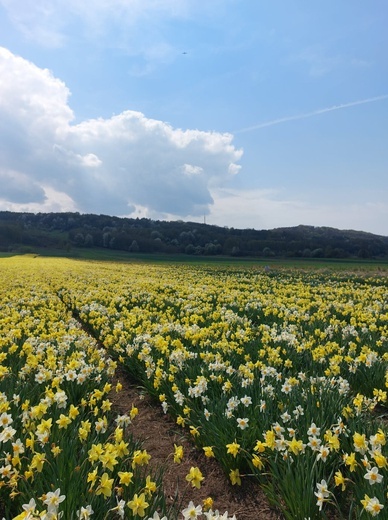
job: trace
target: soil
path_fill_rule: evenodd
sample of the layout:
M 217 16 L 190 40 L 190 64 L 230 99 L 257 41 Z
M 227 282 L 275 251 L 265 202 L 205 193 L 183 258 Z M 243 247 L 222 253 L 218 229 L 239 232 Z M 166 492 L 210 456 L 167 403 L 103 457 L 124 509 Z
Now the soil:
M 219 510 L 221 514 L 228 510 L 229 516 L 236 515 L 237 520 L 281 520 L 282 516 L 271 508 L 262 490 L 252 481 L 243 479 L 241 486 L 232 486 L 228 478 L 214 459 L 208 459 L 191 441 L 184 432 L 169 416 L 164 414 L 160 406 L 157 406 L 145 392 L 133 382 L 125 372 L 118 370 L 116 376 L 123 386 L 121 392 L 117 393 L 112 391 L 109 397 L 113 404 L 114 409 L 120 414 L 129 413 L 133 404 L 140 411 L 131 424 L 131 431 L 134 438 L 143 442 L 143 447 L 151 456 L 150 462 L 155 470 L 163 468 L 163 486 L 167 501 L 171 504 L 176 500 L 177 504 L 182 504 L 180 509 L 186 507 L 191 499 L 195 505 L 202 504 L 204 498 L 211 497 L 213 500 L 213 510 Z M 194 488 L 184 479 L 193 465 L 199 467 L 205 478 L 199 490 Z M 183 446 L 184 456 L 181 464 L 173 463 L 174 444 Z

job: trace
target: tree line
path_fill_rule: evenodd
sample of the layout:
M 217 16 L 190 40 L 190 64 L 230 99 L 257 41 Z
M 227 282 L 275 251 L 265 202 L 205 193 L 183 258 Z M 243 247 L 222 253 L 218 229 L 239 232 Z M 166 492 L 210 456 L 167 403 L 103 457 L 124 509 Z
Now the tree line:
M 352 230 L 340 230 L 328 227 L 300 226 L 268 230 L 240 229 L 183 221 L 162 221 L 145 218 L 125 218 L 103 215 L 73 213 L 21 213 L 2 211 L 0 215 L 0 251 L 33 251 L 34 247 L 53 248 L 67 250 L 78 247 L 85 248 L 103 248 L 130 252 L 199 255 L 217 255 L 255 257 L 355 258 L 376 259 L 388 259 L 388 237 Z

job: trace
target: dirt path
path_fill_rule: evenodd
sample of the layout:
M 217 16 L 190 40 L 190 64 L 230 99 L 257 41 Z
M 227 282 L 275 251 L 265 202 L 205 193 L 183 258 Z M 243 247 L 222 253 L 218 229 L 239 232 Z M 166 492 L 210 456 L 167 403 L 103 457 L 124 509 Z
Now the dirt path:
M 238 520 L 281 520 L 282 517 L 270 508 L 264 494 L 254 482 L 244 482 L 240 487 L 232 486 L 220 467 L 215 460 L 206 458 L 185 436 L 183 430 L 179 427 L 167 416 L 163 414 L 161 407 L 155 406 L 151 400 L 141 389 L 131 382 L 126 374 L 119 370 L 117 376 L 123 386 L 121 393 L 112 392 L 110 398 L 116 411 L 121 414 L 128 413 L 133 405 L 139 408 L 139 413 L 131 425 L 134 438 L 142 441 L 144 447 L 152 457 L 151 462 L 156 469 L 163 467 L 164 471 L 163 483 L 166 495 L 171 504 L 176 497 L 184 508 L 191 499 L 197 505 L 209 496 L 214 500 L 213 510 L 217 509 L 222 513 L 228 511 L 229 515 L 235 514 Z M 191 466 L 198 466 L 202 472 L 205 478 L 199 490 L 193 488 L 186 482 L 185 477 L 189 472 Z M 178 465 L 173 462 L 174 444 L 183 446 L 184 456 L 182 463 Z

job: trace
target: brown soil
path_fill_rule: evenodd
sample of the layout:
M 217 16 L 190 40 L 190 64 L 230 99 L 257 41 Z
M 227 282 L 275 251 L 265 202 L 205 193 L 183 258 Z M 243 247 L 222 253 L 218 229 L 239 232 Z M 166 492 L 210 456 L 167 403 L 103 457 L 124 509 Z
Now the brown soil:
M 163 468 L 163 486 L 168 502 L 172 504 L 175 498 L 178 504 L 182 504 L 181 509 L 187 506 L 191 499 L 195 505 L 202 504 L 203 499 L 210 497 L 214 500 L 213 510 L 217 509 L 223 514 L 226 510 L 231 517 L 234 513 L 238 520 L 278 520 L 282 518 L 280 514 L 271 509 L 265 496 L 260 488 L 251 480 L 243 481 L 241 486 L 232 486 L 228 478 L 214 459 L 208 459 L 187 437 L 183 429 L 176 425 L 173 420 L 163 413 L 161 407 L 155 405 L 143 390 L 129 380 L 128 376 L 121 371 L 117 371 L 117 376 L 123 386 L 121 393 L 111 392 L 110 398 L 116 411 L 121 414 L 128 413 L 133 405 L 139 409 L 139 413 L 134 420 L 131 426 L 134 438 L 142 441 L 143 446 L 152 457 L 150 463 L 156 469 Z M 199 467 L 205 479 L 202 483 L 200 490 L 193 488 L 186 482 L 185 477 L 193 465 Z M 184 446 L 184 457 L 180 465 L 173 462 L 174 444 Z

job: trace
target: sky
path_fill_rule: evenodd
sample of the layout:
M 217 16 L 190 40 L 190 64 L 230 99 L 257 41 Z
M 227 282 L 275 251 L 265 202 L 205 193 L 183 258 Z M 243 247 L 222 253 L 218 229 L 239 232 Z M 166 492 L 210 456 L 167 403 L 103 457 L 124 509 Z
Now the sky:
M 42 212 L 69 211 L 168 220 L 184 220 L 237 228 L 269 229 L 301 225 L 324 226 L 365 231 L 388 237 L 388 5 L 386 0 L 327 0 L 323 2 L 293 0 L 0 0 L 0 210 Z

